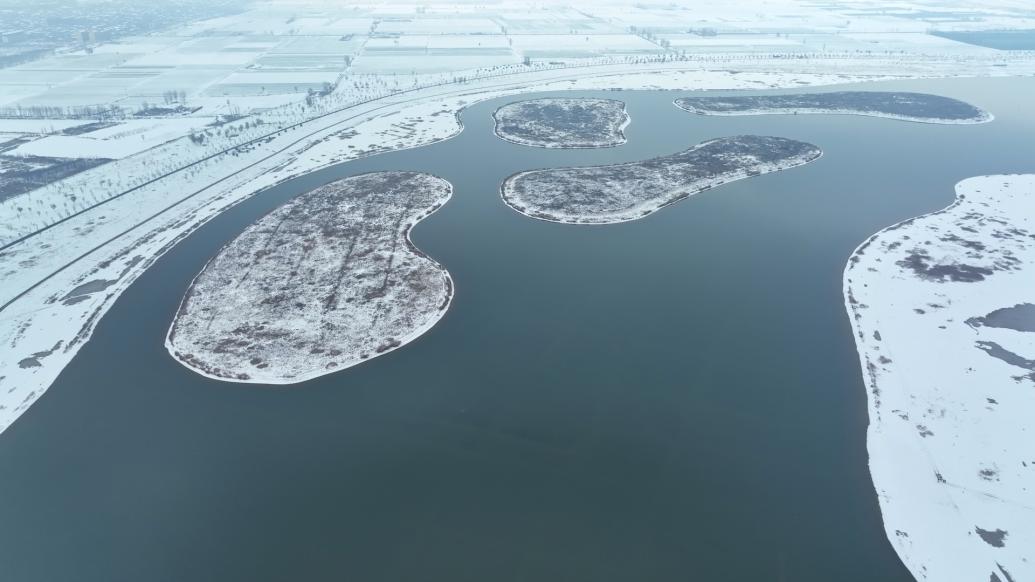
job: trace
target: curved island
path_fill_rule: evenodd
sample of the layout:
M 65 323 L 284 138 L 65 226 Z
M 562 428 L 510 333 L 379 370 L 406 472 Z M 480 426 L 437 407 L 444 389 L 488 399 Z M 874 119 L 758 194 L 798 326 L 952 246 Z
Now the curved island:
M 777 137 L 747 135 L 710 140 L 680 153 L 636 162 L 612 165 L 534 170 L 519 173 L 507 178 L 501 187 L 501 195 L 508 206 L 527 216 L 542 220 L 574 224 L 610 224 L 642 218 L 668 205 L 705 190 L 733 181 L 801 165 L 819 158 L 822 152 L 818 147 L 808 143 Z
M 454 290 L 448 271 L 409 243 L 410 228 L 442 206 L 452 196 L 451 184 L 429 174 L 390 171 L 365 174 L 342 179 L 299 196 L 254 223 L 221 250 L 192 282 L 177 312 L 165 344 L 176 359 L 199 374 L 223 380 L 273 384 L 296 383 L 346 368 L 400 347 L 426 332 L 446 313 Z
M 1035 358 L 1035 185 L 1035 175 L 973 177 L 957 184 L 957 201 L 943 210 L 902 222 L 875 234 L 854 252 L 844 273 L 844 299 L 853 326 L 869 402 L 868 448 L 871 472 L 889 539 L 918 580 L 942 581 L 971 580 L 1005 582 L 1035 579 Z
M 522 145 L 549 148 L 577 149 L 611 147 L 625 143 L 624 128 L 631 122 L 624 102 L 611 99 L 585 98 L 544 98 L 509 103 L 499 108 L 493 113 L 495 134 L 503 140 Z
M 966 102 L 938 95 L 907 92 L 845 91 L 834 92 L 775 95 L 678 98 L 674 102 L 677 107 L 696 114 L 707 115 L 812 114 L 849 114 L 889 118 L 917 122 L 947 124 L 970 124 L 987 122 L 993 118 L 991 114 Z

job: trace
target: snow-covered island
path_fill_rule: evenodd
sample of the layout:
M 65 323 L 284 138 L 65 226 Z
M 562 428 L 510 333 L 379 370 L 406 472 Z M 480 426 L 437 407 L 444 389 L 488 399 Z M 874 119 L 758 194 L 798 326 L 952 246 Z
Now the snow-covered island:
M 956 185 L 956 202 L 943 210 L 899 223 L 874 235 L 855 250 L 844 273 L 844 296 L 853 326 L 869 402 L 868 446 L 871 470 L 889 539 L 917 580 L 1010 582 L 1035 579 L 1035 281 L 1035 174 L 973 177 Z
M 710 140 L 676 154 L 636 162 L 612 165 L 533 170 L 519 173 L 508 178 L 501 187 L 501 194 L 506 204 L 521 213 L 533 218 L 549 221 L 576 224 L 609 224 L 642 218 L 668 205 L 705 190 L 736 180 L 802 165 L 821 157 L 821 150 L 812 144 L 778 137 L 746 135 Z
M 707 39 L 691 33 L 681 55 L 635 34 L 557 35 L 515 34 L 514 47 L 525 42 L 540 50 L 545 42 L 569 55 L 573 43 L 590 49 L 585 58 L 560 59 L 549 53 L 503 65 L 443 56 L 439 50 L 403 51 L 387 60 L 382 49 L 343 77 L 330 70 L 313 86 L 291 64 L 271 77 L 261 61 L 285 59 L 272 46 L 292 47 L 315 38 L 294 25 L 296 6 L 272 8 L 283 16 L 271 37 L 243 52 L 239 33 L 269 20 L 271 6 L 258 5 L 238 18 L 217 19 L 212 28 L 193 26 L 76 54 L 57 53 L 27 67 L 45 69 L 70 82 L 25 84 L 23 79 L 40 73 L 12 68 L 0 101 L 6 100 L 14 117 L 0 119 L 1 169 L 30 170 L 21 158 L 112 160 L 88 169 L 65 166 L 60 181 L 50 167 L 40 186 L 0 201 L 0 435 L 37 401 L 82 348 L 122 293 L 176 243 L 219 214 L 272 186 L 331 165 L 388 151 L 417 147 L 453 137 L 462 131 L 458 113 L 473 103 L 513 95 L 573 90 L 798 91 L 813 87 L 920 78 L 1031 76 L 1035 67 L 1030 51 L 1005 51 L 966 45 L 920 33 L 828 36 L 839 44 L 819 53 L 805 40 L 777 39 L 787 49 L 776 53 L 766 44 L 742 51 L 743 34 Z M 153 102 L 156 86 L 122 70 L 149 64 L 169 65 L 174 89 L 187 89 L 186 105 L 203 108 L 187 117 L 114 118 L 110 128 L 97 117 L 72 115 L 83 108 L 104 111 L 123 107 L 128 116 L 138 104 Z M 436 19 L 416 5 L 407 8 L 416 20 L 431 18 L 447 29 L 467 19 Z M 584 5 L 578 12 L 559 6 L 561 22 L 601 9 L 600 3 Z M 636 6 L 652 14 L 650 22 L 672 23 L 673 11 Z M 457 49 L 483 46 L 485 34 L 465 35 Z M 695 22 L 702 17 L 699 7 L 681 11 Z M 1002 28 L 1011 18 L 995 16 L 988 26 Z M 465 12 L 497 9 L 474 4 L 457 8 Z M 869 30 L 871 22 L 853 17 L 851 24 Z M 373 44 L 394 46 L 394 38 L 377 38 Z M 446 36 L 416 34 L 419 43 Z M 203 35 L 207 49 L 199 53 L 196 35 Z M 336 34 L 319 41 L 341 46 Z M 616 42 L 633 51 L 615 55 Z M 225 91 L 212 81 L 226 75 Z M 349 46 L 367 46 L 358 34 Z M 643 47 L 665 53 L 644 55 Z M 350 64 L 335 53 L 332 62 Z M 56 98 L 59 115 L 49 114 Z M 707 43 L 706 53 L 692 48 Z
M 522 145 L 549 148 L 593 148 L 612 147 L 625 143 L 624 128 L 631 122 L 624 102 L 612 99 L 584 98 L 544 98 L 509 103 L 494 111 L 495 133 L 501 139 Z
M 346 368 L 404 345 L 427 331 L 446 313 L 454 290 L 448 271 L 410 244 L 408 233 L 413 226 L 442 206 L 452 196 L 451 184 L 429 174 L 395 171 L 371 173 L 342 179 L 299 196 L 257 221 L 220 251 L 189 286 L 165 342 L 175 359 L 203 375 L 224 380 L 273 384 L 296 383 Z
M 676 106 L 692 113 L 706 115 L 810 114 L 849 114 L 881 117 L 918 122 L 950 124 L 969 124 L 986 122 L 992 119 L 991 114 L 966 102 L 938 95 L 908 92 L 851 91 L 780 95 L 708 97 L 695 97 L 679 98 L 674 101 Z

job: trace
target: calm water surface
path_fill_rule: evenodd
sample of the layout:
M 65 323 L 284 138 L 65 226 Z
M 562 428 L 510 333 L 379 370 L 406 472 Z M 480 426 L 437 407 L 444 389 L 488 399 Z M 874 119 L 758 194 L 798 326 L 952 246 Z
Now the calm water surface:
M 227 212 L 178 245 L 124 294 L 49 392 L 0 438 L 0 578 L 14 582 L 103 581 L 674 581 L 902 581 L 910 578 L 886 540 L 865 459 L 866 400 L 841 295 L 841 271 L 854 246 L 885 225 L 950 204 L 957 180 L 982 173 L 1035 172 L 1035 114 L 1028 105 L 1035 79 L 890 83 L 865 87 L 933 92 L 966 99 L 995 113 L 996 122 L 978 126 L 939 126 L 848 116 L 694 117 L 673 107 L 671 92 L 580 93 L 625 98 L 632 116 L 627 145 L 607 150 L 551 151 L 506 144 L 492 136 L 490 111 L 515 97 L 478 104 L 464 113 L 465 132 L 444 143 L 339 165 L 275 188 Z M 382 169 L 431 171 L 455 184 L 455 198 L 413 231 L 413 241 L 451 271 L 458 290 L 452 309 L 435 329 L 407 347 L 354 368 L 294 387 L 271 388 L 221 383 L 198 376 L 170 359 L 163 338 L 187 283 L 214 253 L 258 216 L 302 191 L 343 176 Z M 826 155 L 811 165 L 717 188 L 634 223 L 580 228 L 528 219 L 503 206 L 497 191 L 504 176 L 528 168 L 635 160 L 680 151 L 704 139 L 744 133 L 778 135 L 816 143 Z

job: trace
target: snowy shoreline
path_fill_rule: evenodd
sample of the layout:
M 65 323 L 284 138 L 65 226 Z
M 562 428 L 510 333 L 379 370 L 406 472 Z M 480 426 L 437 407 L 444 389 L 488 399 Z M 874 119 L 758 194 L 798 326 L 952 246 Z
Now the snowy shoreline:
M 946 581 L 988 580 L 1005 582 L 1035 578 L 1035 456 L 1029 426 L 1035 415 L 1035 328 L 1023 324 L 1035 297 L 1030 285 L 1035 257 L 1035 174 L 972 177 L 956 185 L 956 201 L 943 209 L 901 222 L 875 233 L 853 252 L 843 275 L 844 304 L 851 321 L 867 395 L 870 423 L 867 435 L 870 470 L 878 496 L 887 537 L 917 580 Z
M 615 165 L 541 169 L 519 172 L 505 179 L 500 188 L 500 196 L 508 207 L 527 217 L 555 223 L 589 225 L 615 224 L 644 218 L 670 205 L 715 187 L 735 181 L 804 165 L 821 157 L 822 151 L 814 145 L 787 139 L 762 136 L 737 136 L 710 140 L 673 155 Z M 751 163 L 710 175 L 694 176 L 698 166 L 726 163 L 730 148 L 742 149 L 741 155 Z M 790 150 L 786 155 L 759 162 L 754 160 L 761 154 L 769 153 L 765 148 L 782 148 Z M 606 172 L 616 169 L 641 174 L 633 178 L 626 176 L 617 181 L 610 179 Z M 541 178 L 560 177 L 559 183 L 542 183 Z M 567 207 L 556 208 L 557 201 L 567 197 Z M 671 174 L 679 174 L 679 166 L 686 173 L 673 180 Z M 539 180 L 528 187 L 525 182 Z M 669 165 L 664 168 L 657 168 L 664 163 Z M 713 154 L 707 150 L 721 150 Z
M 298 196 L 256 221 L 218 252 L 189 285 L 164 342 L 171 355 L 188 368 L 207 377 L 227 381 L 270 384 L 294 384 L 341 370 L 403 347 L 429 330 L 446 314 L 456 288 L 447 270 L 412 244 L 410 230 L 443 206 L 452 195 L 452 185 L 438 177 L 410 172 L 377 172 L 345 178 Z M 381 282 L 380 288 L 372 288 L 367 278 Z M 256 270 L 262 277 L 249 277 Z M 415 195 L 420 205 L 413 207 Z
M 493 112 L 494 134 L 504 141 L 525 146 L 558 149 L 594 149 L 615 147 L 628 142 L 623 130 L 632 122 L 625 103 L 614 99 L 580 98 L 544 98 L 504 104 Z M 585 120 L 572 119 L 587 112 L 593 119 Z M 529 119 L 534 115 L 539 119 Z

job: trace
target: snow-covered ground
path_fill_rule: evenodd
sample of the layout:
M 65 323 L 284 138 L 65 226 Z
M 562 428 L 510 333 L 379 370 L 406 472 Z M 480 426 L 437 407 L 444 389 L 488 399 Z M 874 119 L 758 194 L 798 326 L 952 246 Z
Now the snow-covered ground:
M 943 210 L 899 223 L 872 236 L 853 253 L 844 274 L 844 291 L 869 395 L 870 425 L 868 435 L 870 466 L 889 539 L 916 579 L 937 582 L 974 581 L 1010 582 L 1035 579 L 1035 288 L 1035 175 L 998 175 L 970 178 L 956 185 L 957 202 Z
M 677 154 L 636 162 L 604 166 L 542 169 L 522 172 L 509 177 L 501 187 L 502 198 L 510 207 L 527 216 L 542 220 L 572 224 L 608 224 L 640 219 L 664 207 L 705 190 L 733 181 L 802 165 L 821 157 L 821 150 L 812 144 L 778 137 L 748 135 L 714 139 Z
M 453 186 L 438 177 L 410 172 L 378 172 L 345 178 L 299 196 L 258 220 L 227 245 L 207 264 L 186 292 L 165 343 L 171 354 L 184 365 L 208 377 L 243 382 L 275 384 L 296 383 L 347 368 L 405 345 L 431 328 L 445 314 L 453 294 L 453 283 L 446 269 L 416 249 L 409 240 L 410 229 L 445 203 L 451 195 Z
M 870 116 L 917 122 L 945 124 L 970 124 L 987 122 L 994 118 L 991 114 L 965 102 L 942 96 L 921 93 L 866 91 L 841 91 L 790 95 L 780 95 L 678 98 L 674 101 L 676 106 L 689 112 L 704 115 L 815 114 L 841 114 Z
M 624 102 L 611 99 L 581 98 L 545 98 L 515 102 L 501 106 L 493 113 L 495 134 L 502 139 L 521 145 L 549 148 L 591 148 L 612 147 L 625 143 L 624 128 L 631 122 Z
M 105 128 L 76 135 L 49 135 L 29 142 L 5 153 L 9 155 L 73 158 L 93 158 L 120 159 L 143 152 L 159 145 L 182 138 L 189 132 L 203 130 L 215 121 L 215 117 L 182 117 L 184 118 L 124 120 Z

